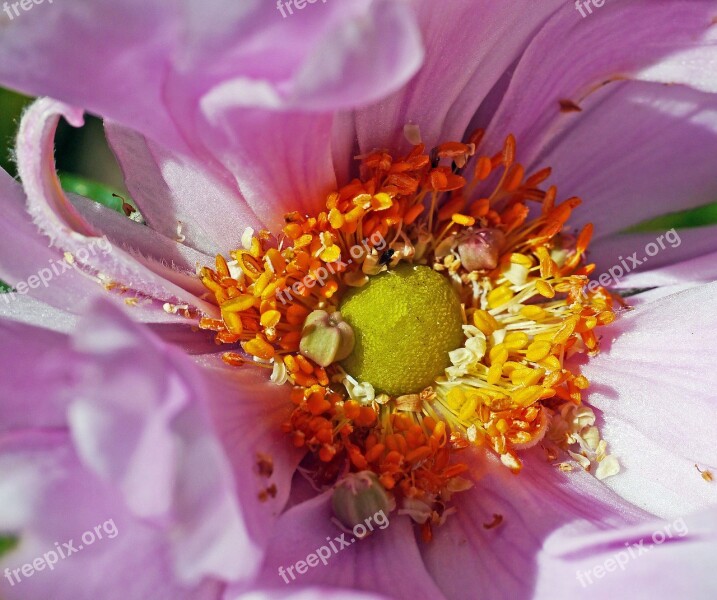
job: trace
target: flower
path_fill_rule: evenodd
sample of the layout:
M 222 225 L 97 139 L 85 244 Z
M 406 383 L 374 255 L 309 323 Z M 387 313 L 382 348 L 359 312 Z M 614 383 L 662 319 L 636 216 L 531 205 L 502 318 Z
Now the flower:
M 61 564 L 67 579 L 39 573 L 4 594 L 102 597 L 123 594 L 128 577 L 138 586 L 130 595 L 233 597 L 255 588 L 283 586 L 276 574 L 331 538 L 330 491 L 316 495 L 295 479 L 288 508 L 290 481 L 300 457 L 280 433 L 292 407 L 282 389 L 233 367 L 245 358 L 218 352 L 213 340 L 190 326 L 215 329 L 218 341 L 236 344 L 272 369 L 272 380 L 299 383 L 296 405 L 316 417 L 328 412 L 370 432 L 384 406 L 422 407 L 435 400 L 400 383 L 390 402 L 380 388 L 346 375 L 351 402 L 317 390 L 329 376 L 298 356 L 283 371 L 269 362 L 277 352 L 268 330 L 277 325 L 277 306 L 254 306 L 260 269 L 242 286 L 229 267 L 251 273 L 250 257 L 279 272 L 286 257 L 260 231 L 284 232 L 300 250 L 303 240 L 327 265 L 337 261 L 348 201 L 406 223 L 418 200 L 404 206 L 384 188 L 341 197 L 356 173 L 350 157 L 358 153 L 373 176 L 384 174 L 382 147 L 406 162 L 439 193 L 464 189 L 459 170 L 477 156 L 473 174 L 503 168 L 497 191 L 516 192 L 525 175 L 550 164 L 554 183 L 588 200 L 580 207 L 570 201 L 555 215 L 550 188 L 534 198 L 527 185 L 522 200 L 541 200 L 546 211 L 535 220 L 524 210 L 470 204 L 477 214 L 446 209 L 447 253 L 437 252 L 443 237 L 432 225 L 389 255 L 365 258 L 360 272 L 379 280 L 382 267 L 427 247 L 450 272 L 456 260 L 471 272 L 500 269 L 483 280 L 485 307 L 473 307 L 465 347 L 451 350 L 447 381 L 530 382 L 537 372 L 522 363 L 503 373 L 511 351 L 524 351 L 528 364 L 558 358 L 536 338 L 493 337 L 514 314 L 498 314 L 524 288 L 550 299 L 557 291 L 584 302 L 578 285 L 591 222 L 597 234 L 591 256 L 601 274 L 648 241 L 617 232 L 648 217 L 711 200 L 716 181 L 703 156 L 715 144 L 714 83 L 701 67 L 712 59 L 711 2 L 625 3 L 582 20 L 556 2 L 502 6 L 383 1 L 320 5 L 284 21 L 263 4 L 213 2 L 202 9 L 179 3 L 148 7 L 134 2 L 68 2 L 7 23 L 0 49 L 17 59 L 0 65 L 0 81 L 29 93 L 51 95 L 33 105 L 23 118 L 16 152 L 25 194 L 6 175 L 0 180 L 8 209 L 0 238 L 1 277 L 16 287 L 25 281 L 34 300 L 14 299 L 2 312 L 34 326 L 6 325 L 19 352 L 4 377 L 12 393 L 2 402 L 10 423 L 2 437 L 10 502 L 0 507 L 0 527 L 20 537 L 19 555 L 30 557 L 57 535 L 69 538 L 116 512 L 129 541 Z M 714 466 L 710 355 L 715 315 L 714 280 L 712 231 L 681 232 L 681 244 L 649 259 L 651 268 L 622 279 L 621 286 L 662 287 L 630 299 L 638 306 L 614 322 L 608 293 L 589 294 L 571 328 L 530 333 L 573 336 L 576 329 L 586 350 L 595 350 L 594 325 L 606 325 L 602 353 L 581 365 L 566 362 L 568 399 L 592 382 L 588 412 L 563 404 L 551 412 L 552 433 L 571 443 L 570 456 L 606 475 L 616 471 L 603 439 L 627 469 L 602 483 L 575 466 L 556 467 L 537 445 L 519 455 L 525 466 L 516 478 L 500 462 L 518 471 L 518 457 L 500 445 L 509 420 L 489 432 L 494 455 L 463 450 L 457 472 L 442 471 L 436 498 L 407 495 L 389 527 L 334 558 L 330 568 L 308 570 L 298 584 L 352 587 L 393 597 L 519 597 L 605 591 L 590 580 L 588 592 L 573 567 L 596 575 L 592 565 L 662 526 L 652 515 L 674 518 L 700 508 L 681 544 L 666 544 L 607 584 L 648 577 L 667 559 L 693 570 L 694 577 L 669 582 L 678 593 L 704 592 L 710 573 L 694 567 L 715 538 L 708 483 L 692 465 Z M 60 115 L 77 127 L 84 110 L 101 114 L 130 190 L 150 228 L 62 194 L 53 172 L 52 139 Z M 453 428 L 472 443 L 486 422 L 473 416 L 480 398 L 437 393 Z M 528 410 L 545 393 L 526 385 L 525 440 L 515 434 L 514 449 L 544 440 L 548 420 Z M 70 338 L 38 328 L 74 330 L 75 317 L 96 296 L 124 304 L 141 328 L 107 305 L 98 305 Z M 33 283 L 29 277 L 62 256 L 76 266 L 47 286 Z M 97 564 L 111 554 L 114 579 L 73 576 L 66 565 Z M 331 465 L 334 424 L 330 419 L 316 433 L 318 459 Z M 517 251 L 527 238 L 509 233 L 540 224 L 544 254 Z M 337 342 L 327 361 L 341 356 L 348 331 L 322 316 L 323 335 Z M 446 434 L 444 421 L 431 417 L 425 448 L 434 453 Z M 160 581 L 134 579 L 138 547 L 150 550 L 146 563 Z M 294 412 L 287 429 L 302 446 L 310 420 Z M 376 299 L 362 305 L 357 294 L 353 333 L 360 333 Z M 357 462 L 373 449 L 347 435 L 343 445 Z M 408 516 L 438 525 L 418 544 Z M 583 232 L 573 239 L 561 228 L 571 208 Z M 44 508 L 52 497 L 63 500 L 64 524 Z M 30 388 L 10 375 L 28 370 L 44 384 Z M 113 247 L 106 255 L 87 249 L 104 234 Z M 33 410 L 26 415 L 13 403 L 30 392 Z M 313 227 L 325 204 L 330 227 Z M 303 339 L 305 319 L 297 316 L 295 345 Z M 57 352 L 68 357 L 68 369 L 57 372 Z M 235 250 L 237 265 L 213 260 Z M 666 338 L 686 352 L 678 358 L 665 346 Z M 244 322 L 239 314 L 252 308 L 259 322 Z M 438 497 L 455 494 L 451 504 L 436 510 Z M 433 164 L 429 149 L 456 166 Z M 167 343 L 183 348 L 200 366 L 167 347 Z M 390 488 L 394 473 L 382 472 L 381 484 Z M 486 126 L 482 139 L 466 137 L 479 126 Z M 469 473 L 476 485 L 470 490 L 459 472 Z M 426 303 L 408 306 L 426 318 Z M 77 498 L 76 481 L 92 491 Z M 37 481 L 51 467 L 57 479 Z

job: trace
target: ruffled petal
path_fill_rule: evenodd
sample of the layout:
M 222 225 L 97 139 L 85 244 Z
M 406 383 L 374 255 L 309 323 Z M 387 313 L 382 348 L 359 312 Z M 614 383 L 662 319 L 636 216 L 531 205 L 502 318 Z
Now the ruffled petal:
M 176 569 L 185 580 L 195 583 L 208 575 L 229 579 L 245 576 L 255 568 L 256 547 L 249 541 L 246 526 L 235 500 L 229 466 L 211 429 L 209 418 L 200 403 L 203 391 L 198 373 L 184 372 L 184 359 L 163 347 L 107 306 L 95 310 L 92 318 L 82 321 L 73 339 L 73 347 L 88 363 L 99 354 L 101 362 L 78 372 L 78 390 L 68 408 L 68 417 L 71 434 L 81 461 L 103 481 L 118 488 L 129 510 L 139 518 L 173 521 L 174 558 Z M 128 361 L 143 367 L 129 369 Z M 248 553 L 239 563 L 236 556 Z M 207 549 L 206 540 L 213 540 Z
M 162 95 L 162 84 L 166 77 L 167 63 L 181 36 L 179 2 L 148 5 L 141 0 L 100 0 L 90 3 L 72 0 L 33 6 L 31 15 L 20 14 L 10 20 L 3 14 L 3 34 L 0 40 L 0 55 L 15 57 L 0 64 L 0 80 L 5 87 L 16 89 L 32 96 L 50 96 L 104 117 L 113 118 L 177 149 L 186 147 L 166 108 Z
M 591 383 L 588 401 L 601 412 L 601 435 L 609 444 L 610 453 L 617 456 L 623 467 L 621 473 L 603 482 L 627 500 L 657 515 L 672 518 L 715 502 L 713 487 L 703 480 L 697 468 L 714 470 L 717 466 L 717 451 L 713 442 L 717 435 L 717 421 L 715 417 L 717 377 L 712 363 L 717 349 L 714 333 L 717 329 L 717 305 L 714 301 L 717 283 L 712 283 L 639 305 L 605 330 L 600 353 L 581 368 Z
M 320 203 L 327 188 L 334 185 L 330 148 L 331 111 L 363 105 L 396 90 L 413 75 L 423 59 L 420 36 L 409 6 L 398 0 L 361 0 L 304 7 L 302 13 L 282 17 L 275 3 L 259 2 L 237 4 L 228 0 L 214 2 L 198 10 L 189 3 L 167 3 L 147 10 L 134 0 L 115 2 L 100 0 L 89 7 L 78 0 L 69 1 L 51 11 L 38 8 L 36 18 L 11 20 L 0 42 L 0 53 L 17 57 L 0 67 L 0 82 L 35 95 L 48 95 L 114 121 L 223 176 L 231 174 L 252 209 L 266 225 L 276 226 L 286 209 L 300 209 Z M 327 111 L 323 115 L 280 116 L 286 112 Z M 117 22 L 123 24 L 121 32 L 116 31 Z M 315 165 L 309 173 L 303 165 Z
M 6 361 L 0 404 L 5 432 L 0 437 L 0 443 L 8 443 L 4 466 L 20 474 L 10 479 L 3 468 L 0 513 L 0 531 L 20 534 L 24 554 L 12 553 L 8 561 L 41 555 L 40 548 L 51 548 L 53 541 L 77 536 L 90 527 L 114 515 L 121 533 L 127 531 L 127 545 L 116 546 L 117 553 L 92 565 L 112 564 L 113 576 L 105 579 L 112 585 L 118 577 L 133 578 L 128 568 L 144 557 L 143 569 L 153 573 L 132 583 L 137 594 L 128 597 L 150 597 L 142 591 L 147 579 L 159 588 L 154 597 L 171 597 L 171 589 L 194 589 L 199 599 L 204 588 L 217 591 L 212 579 L 239 580 L 253 575 L 261 560 L 270 527 L 281 509 L 297 459 L 290 459 L 291 450 L 274 450 L 281 436 L 270 397 L 240 380 L 226 388 L 218 383 L 228 372 L 204 372 L 178 351 L 167 347 L 108 303 L 101 304 L 82 320 L 73 338 L 13 323 L 3 323 L 0 343 L 12 347 L 16 358 Z M 248 416 L 250 427 L 239 437 L 217 436 L 218 421 L 233 417 L 233 422 L 221 422 L 225 432 L 238 422 L 240 411 L 218 414 L 210 405 L 216 394 L 232 389 L 236 395 L 219 399 L 240 406 L 245 392 L 255 393 L 264 413 Z M 70 568 L 55 597 L 118 597 L 104 591 L 105 577 L 83 578 Z M 277 465 L 270 477 L 257 471 L 257 451 L 273 456 Z M 262 486 L 275 485 L 279 492 L 272 502 L 259 502 Z M 159 555 L 151 560 L 130 548 L 141 537 L 142 547 Z M 46 596 L 50 578 L 37 578 L 37 586 Z M 56 505 L 47 503 L 67 486 L 79 491 L 63 492 Z M 13 454 L 16 443 L 29 455 L 16 459 Z M 36 487 L 26 491 L 21 484 L 25 479 Z M 163 587 L 154 580 L 155 575 L 168 579 Z M 33 474 L 53 473 L 38 482 Z M 230 459 L 224 451 L 234 441 Z M 130 593 L 119 585 L 116 593 Z M 48 467 L 50 458 L 60 461 Z M 34 510 L 45 511 L 40 519 Z M 21 471 L 18 460 L 29 470 Z M 34 592 L 29 597 L 44 597 Z
M 477 481 L 475 488 L 455 496 L 452 501 L 458 512 L 449 516 L 444 525 L 434 530 L 434 540 L 422 548 L 426 566 L 447 598 L 454 599 L 469 597 L 504 598 L 530 598 L 539 574 L 537 556 L 546 539 L 555 531 L 567 525 L 580 532 L 603 531 L 645 520 L 647 515 L 619 498 L 592 476 L 579 469 L 566 474 L 548 462 L 542 450 L 536 449 L 526 454 L 523 469 L 517 477 L 491 455 L 478 453 L 462 456 L 461 461 L 470 461 L 472 478 Z
M 24 432 L 0 438 L 0 531 L 17 534 L 21 541 L 17 548 L 0 559 L 0 570 L 10 569 L 11 579 L 4 578 L 0 584 L 5 600 L 75 600 L 79 598 L 100 598 L 108 600 L 123 600 L 129 598 L 150 598 L 158 600 L 215 600 L 221 597 L 221 584 L 208 579 L 195 586 L 188 586 L 178 582 L 173 572 L 168 541 L 165 533 L 152 524 L 134 519 L 119 500 L 116 491 L 91 475 L 78 461 L 66 431 L 45 431 L 37 433 Z M 34 565 L 33 570 L 22 573 L 23 565 Z
M 42 99 L 35 102 L 25 113 L 20 128 L 17 147 L 18 167 L 27 196 L 28 209 L 36 224 L 59 247 L 91 271 L 106 285 L 120 285 L 154 299 L 174 303 L 187 303 L 209 314 L 216 314 L 216 308 L 168 279 L 182 279 L 181 274 L 170 270 L 161 263 L 148 258 L 137 259 L 124 250 L 112 246 L 107 239 L 99 237 L 102 233 L 81 214 L 69 201 L 62 190 L 56 177 L 53 156 L 54 133 L 60 116 L 64 116 L 72 125 L 79 126 L 82 122 L 82 112 L 48 99 Z M 183 280 L 189 285 L 196 285 L 196 279 L 184 276 Z

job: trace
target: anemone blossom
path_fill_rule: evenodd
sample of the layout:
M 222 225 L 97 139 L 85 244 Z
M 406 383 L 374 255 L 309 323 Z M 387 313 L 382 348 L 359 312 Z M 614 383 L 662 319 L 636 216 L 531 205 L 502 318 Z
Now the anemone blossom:
M 43 97 L 25 111 L 15 151 L 22 185 L 0 173 L 4 217 L 0 224 L 0 277 L 15 289 L 1 297 L 0 563 L 2 598 L 487 598 L 610 597 L 629 589 L 636 597 L 714 597 L 717 520 L 710 468 L 716 468 L 714 411 L 715 231 L 708 227 L 656 235 L 620 233 L 647 218 L 713 201 L 717 184 L 708 156 L 717 148 L 714 1 L 627 1 L 585 15 L 565 3 L 371 0 L 304 4 L 302 9 L 264 2 L 144 3 L 137 0 L 65 0 L 0 21 L 0 84 Z M 60 117 L 79 127 L 85 111 L 99 116 L 146 226 L 62 190 L 55 174 L 53 139 Z M 622 301 L 620 290 L 644 290 Z

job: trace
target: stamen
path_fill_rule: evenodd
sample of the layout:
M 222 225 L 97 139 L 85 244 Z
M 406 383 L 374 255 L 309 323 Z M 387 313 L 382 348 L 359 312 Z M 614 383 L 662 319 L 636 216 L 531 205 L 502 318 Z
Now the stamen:
M 595 426 L 594 413 L 581 404 L 590 382 L 572 368 L 568 359 L 575 354 L 594 355 L 598 350 L 597 329 L 615 320 L 614 300 L 605 289 L 587 290 L 588 277 L 595 267 L 584 263 L 593 228 L 589 223 L 575 237 L 565 228 L 579 197 L 559 202 L 556 187 L 539 188 L 550 175 L 549 167 L 528 175 L 517 159 L 516 140 L 511 134 L 496 154 L 481 152 L 482 130 L 475 131 L 466 142 L 446 142 L 427 152 L 414 125 L 404 131 L 415 144 L 406 156 L 395 158 L 384 150 L 360 156 L 359 177 L 327 196 L 325 209 L 314 216 L 288 213 L 281 233 L 245 231 L 240 248 L 217 258 L 214 268 L 204 267 L 200 274 L 208 295 L 221 309 L 221 319 L 201 318 L 200 327 L 215 332 L 217 343 L 228 346 L 223 361 L 233 366 L 253 365 L 271 369 L 271 382 L 291 386 L 292 415 L 282 427 L 294 445 L 309 452 L 303 467 L 318 484 L 332 484 L 348 469 L 388 494 L 397 507 L 419 524 L 425 541 L 453 510 L 447 506 L 452 494 L 471 488 L 459 453 L 470 446 L 483 446 L 495 452 L 507 468 L 519 472 L 521 451 L 541 443 L 552 462 L 562 453 L 601 479 L 620 470 Z M 407 269 L 439 278 L 441 285 L 422 295 L 419 288 L 383 289 L 384 281 L 397 281 Z M 405 307 L 403 318 L 391 324 L 386 317 Z M 372 300 L 356 310 L 358 297 Z M 498 515 L 486 528 L 501 523 Z M 565 460 L 557 468 L 573 468 Z

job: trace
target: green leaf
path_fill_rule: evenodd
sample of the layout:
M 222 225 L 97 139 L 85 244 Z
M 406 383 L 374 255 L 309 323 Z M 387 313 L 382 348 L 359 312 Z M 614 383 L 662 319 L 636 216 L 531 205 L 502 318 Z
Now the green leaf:
M 113 210 L 125 215 L 124 204 L 129 204 L 135 211 L 132 215 L 133 220 L 137 220 L 138 214 L 137 209 L 133 202 L 130 198 L 124 198 L 119 195 L 118 191 L 105 184 L 94 181 L 72 173 L 64 172 L 57 173 L 63 189 L 67 192 L 76 194 L 88 198 Z
M 16 174 L 16 168 L 14 162 L 11 157 L 11 153 L 10 149 L 15 146 L 15 139 L 20 117 L 24 108 L 32 101 L 32 99 L 9 90 L 0 88 L 0 149 L 0 166 L 14 177 Z
M 0 558 L 14 550 L 18 546 L 19 542 L 19 538 L 11 536 L 0 536 Z
M 694 208 L 668 214 L 653 218 L 633 226 L 624 230 L 624 233 L 638 233 L 661 232 L 674 228 L 679 229 L 692 228 L 713 225 L 717 224 L 717 203 L 711 203 Z

